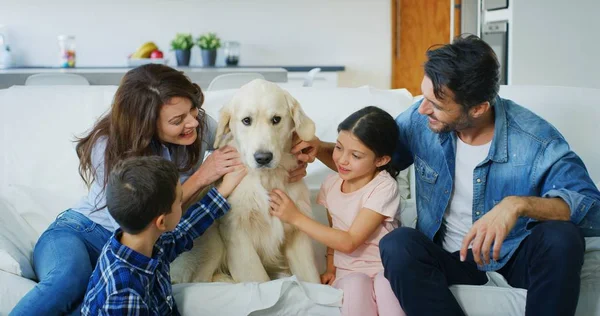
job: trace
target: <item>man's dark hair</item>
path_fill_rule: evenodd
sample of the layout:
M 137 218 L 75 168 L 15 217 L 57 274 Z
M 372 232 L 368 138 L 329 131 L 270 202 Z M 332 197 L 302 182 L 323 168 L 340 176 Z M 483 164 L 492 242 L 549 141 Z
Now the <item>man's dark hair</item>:
M 123 231 L 132 234 L 140 233 L 158 216 L 169 213 L 176 198 L 176 189 L 179 179 L 179 174 L 175 165 L 171 162 L 158 156 L 143 156 L 125 159 L 117 163 L 110 174 L 106 190 L 107 206 L 110 214 L 121 227 Z
M 474 106 L 487 101 L 493 105 L 494 100 L 498 93 L 500 76 L 499 65 L 496 55 L 491 47 L 477 36 L 469 35 L 465 37 L 459 36 L 450 44 L 430 48 L 427 52 L 428 59 L 424 66 L 426 75 L 433 83 L 435 98 L 442 100 L 446 97 L 443 90 L 444 86 L 454 93 L 454 102 L 461 105 L 465 111 Z

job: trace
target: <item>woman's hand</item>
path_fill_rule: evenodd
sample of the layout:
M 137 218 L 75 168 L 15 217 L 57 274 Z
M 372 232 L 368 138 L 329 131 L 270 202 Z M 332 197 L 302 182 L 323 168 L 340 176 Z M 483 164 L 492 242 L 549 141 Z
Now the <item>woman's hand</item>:
M 200 187 L 204 187 L 207 185 L 216 181 L 226 174 L 232 172 L 237 167 L 241 165 L 241 161 L 240 156 L 236 149 L 230 146 L 225 146 L 216 150 L 210 155 L 206 159 L 195 173 L 201 183 Z
M 271 215 L 275 216 L 285 222 L 289 223 L 293 225 L 296 220 L 303 215 L 298 209 L 294 202 L 290 199 L 288 195 L 282 191 L 278 189 L 274 189 L 269 195 L 270 199 L 270 211 Z
M 334 269 L 333 271 L 329 269 L 325 272 L 325 273 L 320 276 L 321 282 L 323 284 L 330 285 L 330 287 L 334 283 L 336 276 L 335 277 L 336 273 Z

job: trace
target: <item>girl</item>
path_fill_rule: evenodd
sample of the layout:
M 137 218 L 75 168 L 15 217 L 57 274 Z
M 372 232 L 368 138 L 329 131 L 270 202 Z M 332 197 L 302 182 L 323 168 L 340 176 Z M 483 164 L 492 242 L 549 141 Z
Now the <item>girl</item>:
M 89 194 L 76 206 L 60 214 L 39 239 L 34 249 L 33 263 L 39 282 L 15 307 L 10 315 L 49 315 L 78 314 L 88 282 L 100 252 L 111 235 L 119 227 L 106 209 L 105 189 L 108 175 L 118 161 L 128 157 L 158 155 L 176 163 L 179 168 L 185 202 L 193 202 L 194 195 L 206 186 L 241 164 L 239 155 L 231 146 L 216 151 L 199 166 L 207 144 L 213 144 L 216 124 L 208 119 L 201 108 L 204 99 L 201 89 L 180 72 L 164 65 L 150 64 L 133 69 L 126 74 L 116 92 L 110 111 L 96 123 L 88 135 L 78 140 L 76 149 L 80 162 L 79 171 L 89 190 Z
M 344 294 L 342 315 L 404 315 L 388 281 L 384 278 L 378 243 L 383 236 L 398 226 L 395 216 L 399 206 L 400 196 L 395 178 L 399 172 L 389 163 L 396 148 L 396 135 L 400 134 L 393 118 L 384 110 L 370 106 L 362 109 L 352 114 L 338 126 L 338 136 L 332 157 L 338 173 L 328 177 L 322 185 L 316 202 L 327 208 L 330 227 L 323 225 L 299 212 L 295 205 L 284 192 L 275 189 L 270 195 L 271 214 L 293 225 L 318 241 L 328 246 L 327 255 L 327 270 L 321 277 L 321 282 L 343 290 Z

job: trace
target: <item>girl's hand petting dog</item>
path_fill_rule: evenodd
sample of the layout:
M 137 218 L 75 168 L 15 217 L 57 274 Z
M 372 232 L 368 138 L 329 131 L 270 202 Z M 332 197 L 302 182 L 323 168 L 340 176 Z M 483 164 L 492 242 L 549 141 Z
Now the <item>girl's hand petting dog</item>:
M 279 189 L 275 189 L 269 194 L 270 200 L 270 211 L 271 215 L 275 216 L 283 221 L 294 225 L 294 222 L 303 215 L 298 209 L 293 201 L 289 197 L 286 193 Z
M 216 188 L 223 197 L 228 197 L 242 180 L 247 174 L 247 168 L 243 165 L 241 165 L 236 167 L 230 172 L 224 175 L 222 182 Z

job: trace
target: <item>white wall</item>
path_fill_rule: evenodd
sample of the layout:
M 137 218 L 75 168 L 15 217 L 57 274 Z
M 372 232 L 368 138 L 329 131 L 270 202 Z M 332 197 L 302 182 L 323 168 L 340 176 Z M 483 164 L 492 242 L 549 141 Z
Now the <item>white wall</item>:
M 512 64 L 509 70 L 512 84 L 523 85 L 553 85 L 600 88 L 600 20 L 597 15 L 600 10 L 600 0 L 514 0 L 509 3 L 512 7 Z
M 0 0 L 0 24 L 7 26 L 9 42 L 19 65 L 50 66 L 57 64 L 57 34 L 71 34 L 77 37 L 77 66 L 125 66 L 126 57 L 145 41 L 154 41 L 164 52 L 168 51 L 170 41 L 176 32 L 190 32 L 196 37 L 204 32 L 215 31 L 224 40 L 236 40 L 242 43 L 241 65 L 346 65 L 346 72 L 340 74 L 339 82 L 341 86 L 357 86 L 367 84 L 381 88 L 390 88 L 391 66 L 390 5 L 389 0 L 185 0 Z M 191 64 L 202 64 L 198 48 L 194 48 Z M 174 53 L 168 53 L 171 59 L 174 65 Z

